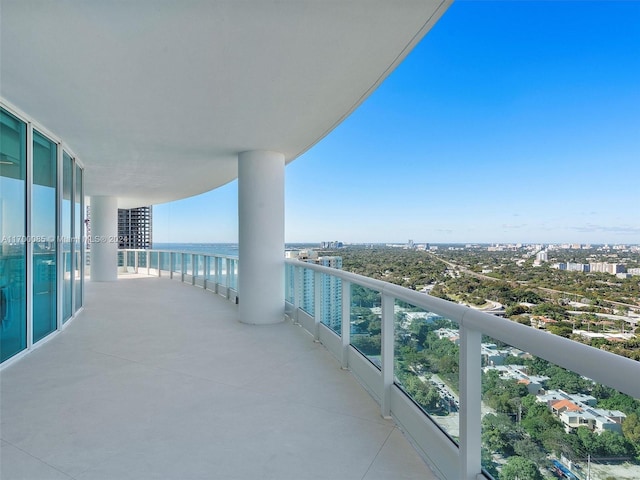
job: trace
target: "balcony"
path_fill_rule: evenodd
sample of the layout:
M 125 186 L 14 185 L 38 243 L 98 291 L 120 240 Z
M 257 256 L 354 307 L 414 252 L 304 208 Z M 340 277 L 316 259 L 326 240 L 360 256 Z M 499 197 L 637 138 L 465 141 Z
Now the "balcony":
M 0 463 L 0 479 L 89 479 L 204 478 L 339 479 L 436 478 L 392 421 L 383 419 L 376 403 L 311 335 L 291 322 L 265 327 L 250 326 L 238 322 L 237 306 L 220 296 L 179 283 L 177 273 L 173 279 L 144 276 L 125 272 L 115 283 L 86 283 L 86 308 L 63 332 L 1 372 L 2 457 Z M 219 293 L 226 293 L 223 279 Z
M 500 413 L 487 406 L 482 383 L 497 379 L 480 373 L 488 355 L 497 355 L 488 338 L 530 354 L 638 398 L 637 362 L 397 286 L 326 267 L 286 259 L 286 322 L 268 326 L 252 326 L 238 322 L 237 259 L 180 252 L 120 251 L 118 283 L 88 283 L 85 311 L 65 330 L 2 373 L 2 478 L 201 478 L 215 473 L 220 478 L 483 478 L 490 473 L 482 468 L 506 462 L 504 457 L 483 453 L 482 433 L 484 416 Z M 455 367 L 452 375 L 443 365 L 438 372 L 403 349 L 417 332 L 410 327 L 412 319 L 444 326 L 438 334 L 458 337 L 442 358 Z M 379 335 L 363 332 L 363 299 L 379 305 L 368 309 L 380 319 Z M 614 466 L 593 464 L 592 480 L 613 475 Z M 438 398 L 432 402 L 425 398 L 426 385 L 437 386 Z M 545 462 L 565 468 L 549 451 Z M 625 466 L 621 471 L 635 475 L 637 466 Z M 327 291 L 339 300 L 338 309 L 327 297 Z M 521 434 L 515 424 L 507 435 Z

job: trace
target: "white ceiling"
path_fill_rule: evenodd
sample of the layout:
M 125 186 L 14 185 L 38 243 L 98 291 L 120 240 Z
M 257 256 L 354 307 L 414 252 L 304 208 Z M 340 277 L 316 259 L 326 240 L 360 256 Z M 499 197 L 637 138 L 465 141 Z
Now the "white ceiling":
M 282 151 L 289 163 L 326 135 L 371 93 L 446 10 L 451 0 L 0 0 L 0 90 L 1 96 L 65 141 L 85 165 L 86 195 L 117 195 L 121 208 L 163 202 L 206 192 L 237 177 L 237 152 L 255 149 Z

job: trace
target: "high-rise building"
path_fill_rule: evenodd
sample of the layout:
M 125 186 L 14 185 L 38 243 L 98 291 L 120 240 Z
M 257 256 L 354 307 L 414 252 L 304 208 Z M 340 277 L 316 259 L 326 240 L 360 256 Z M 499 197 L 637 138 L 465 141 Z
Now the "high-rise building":
M 342 283 L 340 279 L 332 276 L 323 275 L 321 282 L 321 294 L 322 304 L 320 305 L 321 313 L 321 322 L 335 331 L 340 329 L 342 318 Z M 342 257 L 338 256 L 318 256 L 317 252 L 311 250 L 287 251 L 286 258 L 296 258 L 304 262 L 315 264 L 338 269 L 342 269 Z M 303 273 L 299 278 L 299 283 L 298 287 L 302 293 L 302 308 L 309 312 L 313 309 L 315 300 L 314 275 L 313 270 L 305 269 Z
M 335 331 L 340 330 L 342 319 L 342 283 L 341 279 L 331 276 L 323 275 L 322 280 L 322 292 L 321 321 Z M 324 266 L 338 269 L 342 269 L 342 257 L 338 256 L 324 256 L 318 258 L 317 263 Z
M 152 206 L 141 207 L 128 209 L 118 209 L 118 241 L 120 249 L 148 249 L 152 248 Z
M 536 255 L 536 262 L 539 264 L 543 263 L 548 261 L 548 252 L 545 250 L 540 250 Z

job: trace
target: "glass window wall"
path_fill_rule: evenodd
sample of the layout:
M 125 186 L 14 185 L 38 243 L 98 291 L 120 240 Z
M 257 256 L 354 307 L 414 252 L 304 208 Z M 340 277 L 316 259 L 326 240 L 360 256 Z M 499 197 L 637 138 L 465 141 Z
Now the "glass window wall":
M 25 349 L 27 344 L 26 291 L 26 149 L 26 124 L 2 109 L 0 113 L 0 236 L 2 240 L 0 256 L 0 362 L 5 360 Z
M 57 174 L 57 145 L 39 133 L 34 131 L 33 140 L 33 175 L 31 221 L 31 232 L 33 248 L 33 343 L 43 338 L 57 329 L 56 286 L 57 270 L 56 253 L 56 196 Z
M 21 118 L 20 114 L 2 106 L 0 113 L 0 363 L 27 349 L 58 329 L 58 314 L 65 323 L 83 304 L 85 243 L 83 169 L 68 153 L 60 150 L 59 141 L 42 133 Z

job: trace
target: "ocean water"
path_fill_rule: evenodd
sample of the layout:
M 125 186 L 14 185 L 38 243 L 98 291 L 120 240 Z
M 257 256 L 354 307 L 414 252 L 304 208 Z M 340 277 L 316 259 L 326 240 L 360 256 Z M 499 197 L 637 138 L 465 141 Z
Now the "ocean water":
M 155 250 L 167 250 L 179 252 L 184 252 L 204 254 L 213 254 L 225 256 L 238 257 L 238 243 L 155 243 L 154 241 L 153 248 Z
M 238 257 L 238 243 L 153 243 L 153 250 L 167 250 L 181 252 L 186 252 L 204 254 L 211 254 L 234 257 Z M 317 248 L 321 245 L 318 243 L 292 243 L 285 245 L 285 249 L 288 250 L 310 248 Z

